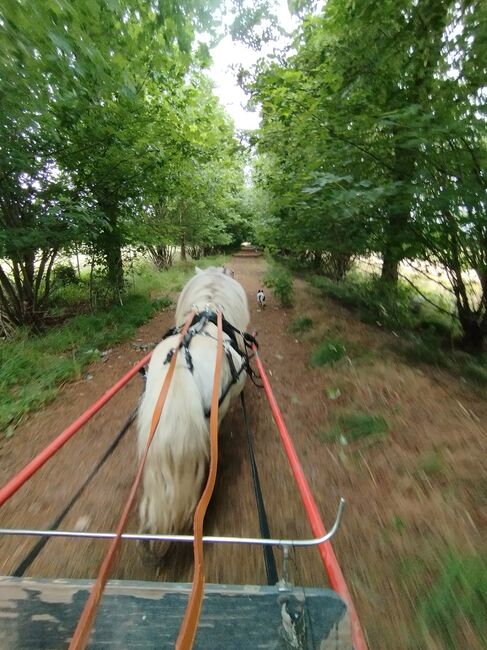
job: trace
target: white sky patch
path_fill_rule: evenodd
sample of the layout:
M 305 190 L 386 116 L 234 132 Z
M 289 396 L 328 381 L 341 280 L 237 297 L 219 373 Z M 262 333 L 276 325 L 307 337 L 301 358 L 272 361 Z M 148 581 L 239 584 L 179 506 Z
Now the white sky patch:
M 248 99 L 244 92 L 238 85 L 236 79 L 236 74 L 238 67 L 242 66 L 247 69 L 251 68 L 259 59 L 271 53 L 275 49 L 280 49 L 290 42 L 288 38 L 282 37 L 275 41 L 265 44 L 260 51 L 255 51 L 241 43 L 232 41 L 231 36 L 226 36 L 211 52 L 213 63 L 208 72 L 215 84 L 215 92 L 223 105 L 234 121 L 236 129 L 240 130 L 247 129 L 255 129 L 259 127 L 260 117 L 258 111 L 247 111 L 245 107 Z M 285 29 L 290 32 L 297 27 L 299 20 L 290 14 L 287 5 L 287 0 L 277 0 L 277 13 L 280 25 Z

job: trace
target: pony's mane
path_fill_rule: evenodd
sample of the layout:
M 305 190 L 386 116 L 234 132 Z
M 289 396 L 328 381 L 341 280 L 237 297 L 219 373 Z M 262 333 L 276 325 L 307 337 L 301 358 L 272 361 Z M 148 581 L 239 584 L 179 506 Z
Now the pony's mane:
M 234 278 L 234 271 L 228 267 L 224 266 L 209 266 L 204 269 L 198 268 L 200 267 L 195 266 L 195 275 L 210 274 L 222 274 L 227 275 Z

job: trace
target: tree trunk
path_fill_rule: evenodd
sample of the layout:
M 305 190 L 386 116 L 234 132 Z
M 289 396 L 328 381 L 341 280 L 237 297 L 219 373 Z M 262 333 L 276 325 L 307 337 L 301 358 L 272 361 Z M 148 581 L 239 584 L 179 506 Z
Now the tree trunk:
M 408 132 L 402 133 L 400 125 L 393 132 L 396 142 L 394 149 L 394 160 L 392 180 L 399 184 L 397 193 L 385 231 L 385 239 L 383 251 L 383 263 L 381 279 L 385 284 L 396 285 L 398 280 L 398 270 L 400 262 L 406 255 L 407 237 L 404 237 L 409 222 L 413 201 L 412 183 L 414 179 L 416 165 L 421 153 L 419 146 L 404 147 L 404 143 L 408 140 Z M 446 27 L 449 9 L 453 4 L 453 0 L 431 0 L 417 4 L 412 13 L 411 25 L 416 33 L 418 45 L 414 55 L 415 67 L 409 86 L 405 91 L 402 99 L 403 105 L 420 106 L 427 112 L 431 112 L 431 104 L 430 95 L 435 72 L 441 52 L 443 34 Z
M 173 246 L 161 244 L 156 246 L 149 246 L 148 251 L 150 255 L 153 262 L 159 270 L 166 270 L 172 266 L 173 262 L 174 254 L 174 250 Z
M 123 269 L 123 265 L 120 242 L 118 238 L 117 242 L 112 241 L 105 251 L 105 255 L 107 264 L 107 277 L 109 285 L 112 287 L 116 294 L 120 296 L 123 290 L 124 280 Z
M 470 311 L 459 314 L 459 319 L 462 327 L 463 333 L 461 344 L 465 350 L 474 354 L 481 354 L 483 351 L 484 343 L 487 333 L 487 316 L 479 320 L 478 315 Z
M 75 249 L 76 253 L 75 252 L 76 257 L 76 261 L 77 271 L 78 278 L 81 278 L 81 271 L 80 267 L 79 252 L 77 244 Z
M 187 255 L 185 238 L 184 235 L 183 235 L 181 239 L 180 256 L 182 261 L 186 261 L 187 259 Z
M 391 286 L 397 286 L 399 274 L 399 264 L 405 256 L 407 238 L 407 232 L 413 198 L 412 182 L 414 177 L 416 164 L 419 154 L 417 149 L 404 150 L 397 144 L 394 153 L 393 179 L 398 185 L 398 189 L 391 206 L 388 220 L 384 230 L 383 263 L 381 277 L 382 282 Z M 401 133 L 396 128 L 395 137 L 400 139 Z
M 106 264 L 107 281 L 115 296 L 120 299 L 123 292 L 124 284 L 123 263 L 121 250 L 122 244 L 122 237 L 118 222 L 118 209 L 117 204 L 100 201 L 100 205 L 105 215 L 107 226 L 102 232 L 101 241 L 104 256 Z
M 397 286 L 399 275 L 399 265 L 403 257 L 401 244 L 397 240 L 393 233 L 393 225 L 390 221 L 389 226 L 389 234 L 386 238 L 383 254 L 383 261 L 381 273 L 381 282 L 390 286 Z M 405 221 L 407 225 L 407 219 Z
M 9 263 L 11 273 L 7 274 L 0 265 L 0 309 L 11 324 L 28 326 L 37 329 L 42 329 L 44 321 L 45 310 L 49 302 L 51 289 L 51 276 L 58 248 L 41 250 L 40 258 L 35 251 L 24 252 L 15 259 L 10 258 Z

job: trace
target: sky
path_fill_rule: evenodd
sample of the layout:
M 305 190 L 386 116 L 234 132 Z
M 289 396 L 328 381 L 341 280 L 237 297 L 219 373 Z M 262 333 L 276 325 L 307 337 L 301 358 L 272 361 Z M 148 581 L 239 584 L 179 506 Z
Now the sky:
M 249 69 L 258 59 L 271 52 L 275 48 L 283 47 L 286 42 L 285 37 L 267 44 L 262 50 L 257 52 L 241 43 L 233 42 L 230 36 L 226 36 L 211 52 L 213 63 L 209 71 L 209 75 L 215 83 L 215 92 L 235 123 L 236 130 L 259 128 L 260 117 L 258 112 L 251 112 L 246 110 L 247 97 L 236 81 L 236 70 L 231 69 L 232 64 L 236 68 L 241 65 Z M 287 0 L 278 0 L 279 14 L 279 21 L 282 27 L 290 31 L 296 26 L 297 22 L 288 11 Z

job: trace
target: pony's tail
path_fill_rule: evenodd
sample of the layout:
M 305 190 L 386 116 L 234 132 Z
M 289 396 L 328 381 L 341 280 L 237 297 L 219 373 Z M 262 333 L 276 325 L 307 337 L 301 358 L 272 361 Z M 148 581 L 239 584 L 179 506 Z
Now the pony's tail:
M 178 361 L 168 395 L 147 459 L 143 479 L 143 491 L 139 510 L 141 532 L 152 534 L 184 533 L 190 526 L 196 506 L 200 497 L 206 475 L 209 452 L 208 424 L 205 418 L 201 395 L 193 376 L 188 370 L 184 362 Z M 139 430 L 138 434 L 139 458 L 143 452 L 149 432 L 150 424 L 160 388 L 168 367 L 164 366 L 159 378 L 149 377 L 148 388 L 139 408 Z M 151 544 L 152 550 L 163 556 L 170 544 L 163 542 L 157 545 Z

